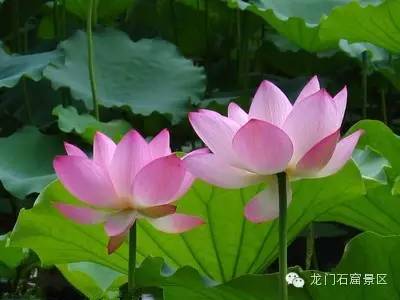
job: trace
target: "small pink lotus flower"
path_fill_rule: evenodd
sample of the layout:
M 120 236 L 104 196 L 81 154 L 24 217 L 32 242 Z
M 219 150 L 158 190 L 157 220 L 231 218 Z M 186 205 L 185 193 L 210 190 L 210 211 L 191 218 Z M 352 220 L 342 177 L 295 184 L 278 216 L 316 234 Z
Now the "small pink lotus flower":
M 189 171 L 199 178 L 221 187 L 230 188 L 239 188 L 266 181 L 269 183 L 269 187 L 255 196 L 245 208 L 245 217 L 254 222 L 262 222 L 278 217 L 278 194 L 277 177 L 271 175 L 281 172 L 286 172 L 290 180 L 324 177 L 336 173 L 349 160 L 362 132 L 358 131 L 339 141 L 341 124 L 344 116 L 347 99 L 347 88 L 343 88 L 333 99 L 325 89 L 320 89 L 318 78 L 315 75 L 303 89 L 293 106 L 281 90 L 269 81 L 263 81 L 254 97 L 248 115 L 236 103 L 229 103 L 228 118 L 210 110 L 200 110 L 189 115 L 190 122 L 198 135 L 213 153 L 189 155 L 184 161 Z
M 81 224 L 90 224 L 105 223 L 105 231 L 110 238 L 108 248 L 109 253 L 115 251 L 122 243 L 130 228 L 137 219 L 145 219 L 159 230 L 169 233 L 181 233 L 200 225 L 204 222 L 199 218 L 176 213 L 175 201 L 185 194 L 193 182 L 194 178 L 184 167 L 181 159 L 171 153 L 168 130 L 162 130 L 149 144 L 137 131 L 133 130 L 126 134 L 117 146 L 110 138 L 100 132 L 95 135 L 93 149 L 93 159 L 88 158 L 84 152 L 75 146 L 65 143 L 65 147 L 68 155 L 55 157 L 54 168 L 58 177 L 65 187 L 76 197 L 89 206 L 78 207 L 67 204 L 57 203 L 56 208 L 65 216 Z

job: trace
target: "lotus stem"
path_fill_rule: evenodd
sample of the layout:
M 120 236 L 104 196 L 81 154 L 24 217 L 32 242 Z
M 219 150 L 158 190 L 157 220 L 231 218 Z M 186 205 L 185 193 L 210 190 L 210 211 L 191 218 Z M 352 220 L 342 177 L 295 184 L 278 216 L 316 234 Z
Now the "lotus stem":
M 129 262 L 128 271 L 128 299 L 130 300 L 134 300 L 138 299 L 137 296 L 135 277 L 136 265 L 136 252 L 137 238 L 137 234 L 136 221 L 131 228 L 129 232 Z
M 27 79 L 26 78 L 22 78 L 21 82 L 22 82 L 25 105 L 27 115 L 27 119 L 29 124 L 33 124 L 33 120 L 31 103 L 31 99 L 29 95 Z M 23 36 L 23 52 L 24 54 L 28 54 L 29 46 L 29 42 L 28 29 L 25 23 L 24 27 Z
M 367 91 L 368 83 L 368 52 L 366 51 L 365 50 L 362 54 L 362 83 L 363 99 L 362 116 L 364 119 L 367 118 L 368 102 L 368 95 Z
M 29 94 L 28 89 L 27 82 L 26 78 L 23 78 L 21 82 L 22 82 L 23 92 L 25 104 L 26 113 L 27 115 L 27 120 L 29 124 L 33 124 L 33 120 L 32 111 Z
M 206 47 L 206 55 L 210 54 L 209 53 L 209 33 L 208 35 L 209 29 L 209 5 L 208 1 L 210 0 L 205 0 L 204 3 L 204 8 L 205 12 L 204 19 L 205 39 Z
M 175 8 L 175 0 L 169 0 L 170 19 L 172 26 L 173 32 L 174 44 L 178 46 L 179 41 L 177 25 L 177 22 Z
M 241 56 L 242 36 L 242 28 L 241 21 L 242 23 L 241 17 L 241 13 L 240 9 L 237 9 L 236 14 L 236 22 L 237 28 L 236 26 L 237 34 L 237 64 L 238 74 L 237 83 L 239 84 L 241 81 L 241 75 L 242 77 L 241 70 Z
M 17 0 L 12 3 L 13 23 L 12 21 L 13 35 L 13 42 L 14 52 L 20 52 L 21 48 L 20 31 L 20 4 L 19 0 Z
M 383 121 L 387 126 L 388 122 L 387 108 L 386 97 L 386 90 L 385 88 L 381 88 L 380 92 L 381 96 L 381 101 L 382 115 Z
M 280 300 L 288 300 L 288 289 L 286 279 L 287 271 L 288 267 L 287 260 L 287 188 L 286 173 L 282 172 L 277 174 L 278 179 L 279 199 L 279 254 L 280 292 Z
M 306 258 L 305 269 L 308 270 L 311 268 L 311 263 L 312 265 L 313 258 L 315 255 L 314 251 L 315 249 L 315 238 L 314 225 L 312 222 L 309 226 L 309 228 L 306 241 Z
M 67 19 L 66 4 L 66 0 L 61 0 L 60 5 L 61 10 L 60 23 L 61 23 L 60 28 L 61 34 L 60 32 L 61 39 L 65 39 L 67 34 Z
M 96 83 L 95 76 L 94 56 L 93 35 L 92 28 L 93 24 L 94 10 L 95 0 L 90 0 L 88 9 L 87 24 L 87 33 L 88 55 L 88 66 L 89 74 L 91 89 L 93 105 L 95 119 L 99 120 L 100 118 L 99 111 L 99 107 L 97 97 Z
M 59 20 L 60 22 L 59 15 L 59 7 L 58 0 L 55 0 L 53 3 L 53 21 L 54 35 L 57 42 L 60 40 L 59 37 Z
M 237 58 L 238 60 L 238 83 L 240 87 L 245 90 L 249 89 L 248 88 L 248 77 L 249 67 L 248 54 L 249 40 L 246 31 L 247 21 L 248 23 L 247 13 L 238 9 L 237 12 L 237 32 L 238 54 Z

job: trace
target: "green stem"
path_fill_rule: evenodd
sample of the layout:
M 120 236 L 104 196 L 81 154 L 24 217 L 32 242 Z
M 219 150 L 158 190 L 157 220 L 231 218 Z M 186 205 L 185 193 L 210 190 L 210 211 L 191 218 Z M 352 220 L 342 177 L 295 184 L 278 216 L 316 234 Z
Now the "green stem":
M 173 31 L 174 38 L 174 42 L 178 47 L 179 40 L 178 42 L 179 37 L 178 36 L 178 31 L 176 21 L 177 23 L 175 12 L 175 0 L 169 0 L 170 17 Z
M 248 36 L 246 32 L 247 20 L 247 13 L 238 9 L 237 14 L 237 39 L 238 47 L 237 45 L 238 53 L 237 57 L 238 61 L 238 84 L 240 88 L 244 89 L 248 89 L 248 73 L 249 69 L 248 52 Z
M 9 202 L 12 212 L 13 215 L 15 219 L 16 221 L 17 219 L 19 211 L 19 208 L 17 206 L 17 200 L 14 198 L 8 197 Z
M 68 0 L 59 0 L 58 5 L 59 5 L 57 17 L 58 21 L 57 26 L 59 33 L 57 39 L 58 41 L 66 39 L 67 33 L 67 20 L 66 1 Z M 70 103 L 70 98 L 67 90 L 65 89 L 61 89 L 61 94 L 62 104 L 67 107 Z
M 23 36 L 23 52 L 24 54 L 28 54 L 29 48 L 29 36 L 28 27 L 25 23 L 24 27 Z
M 209 5 L 208 0 L 204 0 L 204 8 L 205 12 L 204 17 L 205 35 L 206 51 L 206 55 L 208 55 L 209 49 L 209 38 L 208 34 L 209 28 Z
M 260 48 L 263 44 L 265 39 L 265 35 L 266 29 L 265 30 L 265 25 L 264 22 L 261 26 L 261 30 L 260 41 Z
M 53 21 L 54 33 L 56 41 L 59 41 L 59 21 L 58 4 L 58 0 L 55 0 L 53 3 Z
M 25 105 L 27 115 L 27 119 L 29 124 L 33 124 L 32 109 L 31 105 L 30 96 L 28 89 L 27 80 L 26 78 L 22 78 L 21 82 L 22 82 Z M 24 33 L 23 53 L 26 54 L 28 53 L 29 42 L 28 31 L 27 26 L 24 26 L 24 30 L 23 35 Z
M 288 267 L 287 260 L 287 194 L 286 177 L 286 173 L 282 172 L 277 174 L 278 179 L 279 199 L 279 254 L 280 291 L 280 300 L 288 300 L 288 289 L 286 279 L 287 271 Z
M 92 10 L 92 22 L 93 26 L 97 25 L 98 21 L 98 4 L 99 0 L 94 0 L 92 6 L 93 7 Z
M 14 45 L 14 52 L 20 52 L 21 48 L 20 33 L 20 13 L 19 8 L 20 10 L 20 4 L 19 0 L 17 0 L 13 2 L 13 23 L 12 21 L 14 40 L 13 39 Z
M 237 12 L 236 16 L 237 30 L 237 67 L 238 73 L 237 84 L 241 87 L 243 87 L 242 83 L 242 79 L 243 73 L 242 75 L 243 69 L 242 71 L 243 65 L 242 61 L 243 57 L 242 48 L 243 42 L 242 21 L 242 13 L 240 9 L 238 9 Z
M 363 101 L 362 116 L 364 119 L 367 118 L 368 100 L 368 95 L 367 91 L 368 83 L 367 79 L 368 75 L 368 52 L 366 51 L 365 50 L 362 54 L 362 83 L 363 97 Z
M 61 3 L 61 7 L 60 26 L 59 25 L 61 33 L 61 35 L 60 33 L 61 39 L 65 39 L 67 34 L 66 35 L 67 29 L 67 20 L 66 5 L 65 0 L 61 0 L 60 5 Z
M 129 232 L 129 256 L 128 277 L 128 299 L 131 300 L 137 299 L 137 295 L 135 279 L 136 261 L 136 242 L 137 238 L 136 221 L 131 228 Z
M 315 243 L 314 244 L 314 248 L 313 252 L 314 252 L 312 259 L 312 263 L 314 270 L 319 270 L 319 264 L 317 256 L 317 251 Z
M 386 97 L 386 92 L 385 88 L 381 88 L 380 92 L 381 96 L 381 101 L 382 115 L 383 121 L 387 126 L 388 122 L 387 110 Z
M 136 2 L 135 2 L 133 3 L 132 3 L 130 7 L 126 10 L 124 22 L 127 24 L 130 22 L 133 12 L 135 8 L 134 7 Z
M 26 110 L 28 123 L 31 124 L 33 123 L 32 111 L 31 107 L 29 94 L 28 89 L 27 82 L 26 78 L 23 78 L 22 81 L 23 91 L 25 103 L 25 108 Z
M 307 234 L 306 245 L 306 258 L 305 269 L 308 270 L 310 269 L 312 262 L 312 260 L 315 254 L 314 253 L 315 245 L 314 247 L 315 241 L 315 239 L 314 226 L 312 222 L 309 226 L 308 235 Z
M 92 97 L 94 111 L 94 115 L 97 120 L 101 119 L 100 118 L 99 113 L 99 107 L 97 99 L 97 95 L 95 75 L 94 58 L 93 41 L 93 37 L 92 28 L 93 22 L 94 8 L 95 0 L 90 0 L 88 11 L 87 22 L 87 33 L 88 55 L 88 65 Z

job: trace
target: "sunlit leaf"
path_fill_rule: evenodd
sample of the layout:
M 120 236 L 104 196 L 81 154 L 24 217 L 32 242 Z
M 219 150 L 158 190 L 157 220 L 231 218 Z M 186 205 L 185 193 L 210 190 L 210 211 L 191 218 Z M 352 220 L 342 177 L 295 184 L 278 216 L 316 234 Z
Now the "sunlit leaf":
M 0 236 L 0 280 L 6 278 L 12 278 L 16 273 L 16 269 L 21 263 L 26 256 L 27 251 L 18 247 L 9 247 L 9 233 L 4 235 Z
M 261 188 L 256 186 L 240 190 L 227 190 L 216 188 L 198 181 L 181 201 L 178 210 L 203 217 L 207 224 L 185 234 L 174 235 L 158 232 L 149 224 L 141 221 L 138 230 L 138 257 L 140 261 L 148 255 L 164 258 L 167 264 L 176 268 L 189 265 L 197 269 L 203 274 L 215 280 L 224 282 L 244 274 L 261 271 L 276 258 L 278 245 L 278 227 L 276 221 L 263 224 L 254 224 L 245 220 L 243 213 L 244 204 Z M 78 202 L 56 181 L 43 191 L 32 209 L 21 211 L 12 236 L 12 244 L 33 249 L 45 264 L 57 264 L 84 261 L 99 263 L 112 268 L 117 271 L 127 273 L 127 249 L 126 245 L 110 257 L 106 253 L 107 239 L 102 226 L 84 226 L 76 224 L 60 215 L 53 207 L 53 202 Z M 293 186 L 294 199 L 289 209 L 289 239 L 293 240 L 305 227 L 319 215 L 333 207 L 359 196 L 363 191 L 363 185 L 357 168 L 351 163 L 343 170 L 334 176 L 317 180 L 306 180 L 295 182 Z
M 277 1 L 259 0 L 248 3 L 241 0 L 227 0 L 230 6 L 248 10 L 260 16 L 281 34 L 302 48 L 308 51 L 313 52 L 331 49 L 336 47 L 340 38 L 333 40 L 322 40 L 319 35 L 320 28 L 320 24 L 331 11 L 336 7 L 349 2 L 349 0 L 335 0 L 321 1 L 317 0 L 309 1 Z
M 354 131 L 362 128 L 365 132 L 361 138 L 359 144 L 360 148 L 367 146 L 381 154 L 390 164 L 392 168 L 385 168 L 385 172 L 388 177 L 388 184 L 381 182 L 381 184 L 369 186 L 366 194 L 351 202 L 345 202 L 337 206 L 320 216 L 320 220 L 329 221 L 334 221 L 349 225 L 367 231 L 372 231 L 380 234 L 387 235 L 400 234 L 400 198 L 396 192 L 397 186 L 397 177 L 400 171 L 400 139 L 385 125 L 379 121 L 365 120 L 358 123 L 351 128 L 350 132 Z M 379 163 L 370 165 L 370 172 L 377 174 L 381 173 L 383 164 Z M 393 188 L 391 182 L 395 182 Z
M 373 63 L 377 62 L 381 62 L 388 61 L 389 57 L 388 52 L 383 49 L 372 44 L 368 43 L 350 43 L 346 40 L 340 40 L 339 45 L 340 49 L 346 53 L 351 57 L 358 59 L 360 61 L 362 61 L 362 55 L 364 52 L 368 52 L 369 62 Z
M 387 177 L 385 171 L 386 168 L 390 168 L 389 162 L 383 157 L 378 153 L 367 146 L 365 149 L 355 149 L 352 156 L 353 160 L 359 168 L 362 175 L 365 180 L 367 180 L 373 184 L 372 182 L 376 182 L 379 184 L 387 184 Z
M 347 245 L 346 250 L 338 266 L 329 273 L 310 271 L 304 272 L 294 269 L 305 281 L 305 285 L 302 289 L 289 286 L 289 293 L 290 299 L 303 300 L 329 300 L 340 299 L 371 300 L 380 299 L 389 300 L 398 298 L 400 267 L 400 257 L 396 254 L 400 249 L 400 236 L 384 237 L 371 233 L 364 233 L 352 239 Z M 278 274 L 258 275 L 247 275 L 233 280 L 225 284 L 213 287 L 209 287 L 197 276 L 196 284 L 187 278 L 196 278 L 188 269 L 173 276 L 175 282 L 164 286 L 165 300 L 184 299 L 193 299 L 197 300 L 212 299 L 231 299 L 272 300 L 279 299 L 279 289 Z M 373 284 L 369 285 L 365 283 L 366 274 L 373 277 Z M 351 283 L 351 277 L 356 278 L 360 277 L 360 284 Z M 316 274 L 320 276 L 319 285 L 315 281 Z M 345 278 L 339 285 L 340 274 Z M 344 280 L 348 284 L 343 284 Z
M 57 265 L 58 268 L 67 280 L 86 296 L 90 299 L 102 299 L 107 300 L 118 299 L 119 293 L 119 288 L 126 280 L 126 275 L 120 273 L 104 266 L 88 262 L 80 262 L 76 263 L 72 263 L 63 265 Z
M 290 269 L 297 273 L 305 280 L 304 288 L 296 288 L 292 285 L 288 286 L 290 299 L 303 300 L 332 300 L 339 299 L 372 300 L 378 299 L 389 300 L 396 299 L 398 294 L 400 270 L 400 260 L 397 254 L 400 249 L 400 236 L 383 237 L 373 233 L 363 233 L 351 240 L 347 245 L 346 250 L 338 266 L 329 273 L 317 271 L 308 271 L 304 272 L 297 268 Z M 136 285 L 139 289 L 156 286 L 163 289 L 164 300 L 186 299 L 195 300 L 219 300 L 223 299 L 236 300 L 274 300 L 279 299 L 279 277 L 278 273 L 262 275 L 245 275 L 223 284 L 218 284 L 203 277 L 191 267 L 182 267 L 175 272 L 166 269 L 162 259 L 148 257 L 136 271 Z M 107 285 L 112 282 L 115 271 L 91 264 L 90 270 L 83 264 L 74 264 L 74 272 L 76 276 L 69 281 L 83 292 L 81 280 L 97 280 L 102 276 L 103 285 Z M 373 283 L 371 285 L 365 284 L 367 275 L 372 276 Z M 95 270 L 102 271 L 102 274 L 94 273 Z M 93 292 L 98 288 L 93 286 Z M 358 284 L 356 278 L 360 279 Z M 92 296 L 92 299 L 99 299 Z M 125 281 L 121 280 L 120 284 Z
M 385 65 L 379 67 L 378 70 L 397 90 L 400 90 L 400 59 L 396 59 L 391 61 L 391 64 L 383 64 Z
M 332 41 L 342 39 L 346 39 L 353 42 L 369 42 L 393 52 L 400 52 L 400 27 L 398 21 L 400 17 L 400 2 L 396 0 L 387 0 L 385 1 L 377 0 L 371 1 L 352 1 L 346 5 L 334 9 L 327 19 L 322 23 L 320 36 L 323 40 Z
M 5 235 L 0 236 L 0 262 L 6 265 L 11 268 L 16 268 L 22 261 L 26 255 L 26 251 L 20 248 L 16 247 L 9 247 L 8 243 L 9 234 L 5 234 Z

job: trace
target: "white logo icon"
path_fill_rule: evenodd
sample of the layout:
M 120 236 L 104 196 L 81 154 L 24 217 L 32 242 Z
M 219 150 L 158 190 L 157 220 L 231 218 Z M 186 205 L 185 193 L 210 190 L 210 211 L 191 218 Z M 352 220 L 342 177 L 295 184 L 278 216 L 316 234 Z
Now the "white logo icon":
M 297 278 L 295 278 L 292 283 L 294 287 L 299 288 L 303 288 L 303 287 L 305 283 L 304 279 L 303 279 L 299 277 Z
M 289 285 L 292 284 L 294 287 L 299 288 L 303 288 L 303 287 L 305 283 L 304 279 L 301 278 L 298 274 L 294 272 L 291 272 L 286 275 L 286 280 Z

